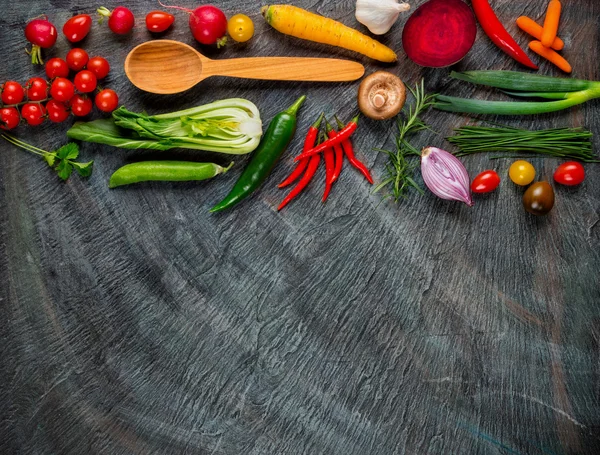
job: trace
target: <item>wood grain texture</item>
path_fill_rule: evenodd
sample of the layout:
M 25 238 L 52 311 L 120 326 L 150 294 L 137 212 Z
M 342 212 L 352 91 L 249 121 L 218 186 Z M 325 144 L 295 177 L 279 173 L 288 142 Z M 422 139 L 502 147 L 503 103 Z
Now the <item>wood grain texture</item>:
M 166 97 L 146 94 L 130 85 L 121 66 L 130 49 L 151 37 L 143 26 L 144 13 L 157 8 L 155 1 L 127 1 L 138 21 L 133 35 L 117 36 L 97 24 L 82 45 L 92 55 L 106 55 L 114 69 L 103 85 L 117 90 L 127 108 L 154 113 L 186 108 L 226 97 L 244 97 L 258 104 L 265 123 L 304 92 L 309 97 L 300 114 L 298 134 L 267 185 L 233 211 L 210 216 L 208 209 L 229 191 L 244 166 L 243 157 L 227 175 L 202 183 L 150 183 L 109 191 L 108 176 L 124 163 L 153 158 L 215 160 L 227 165 L 229 157 L 182 151 L 151 153 L 84 144 L 81 158 L 95 160 L 94 176 L 86 180 L 74 176 L 64 184 L 37 158 L 2 142 L 0 148 L 0 263 L 0 454 L 551 454 L 600 454 L 600 167 L 587 164 L 587 181 L 578 188 L 556 188 L 556 207 L 547 218 L 534 218 L 521 209 L 521 191 L 504 178 L 498 192 L 477 199 L 473 208 L 414 193 L 397 205 L 371 194 L 362 176 L 346 165 L 326 205 L 321 204 L 323 172 L 299 199 L 279 214 L 275 209 L 285 193 L 274 186 L 288 174 L 306 130 L 322 110 L 348 120 L 355 112 L 357 83 L 292 83 L 210 78 L 186 93 Z M 44 0 L 18 3 L 3 0 L 0 21 L 1 55 L 0 80 L 25 80 L 44 71 L 30 65 L 21 31 L 28 19 L 45 13 L 60 26 L 75 12 L 93 12 L 100 4 L 90 0 Z M 285 55 L 357 59 L 371 72 L 382 67 L 353 53 L 280 35 L 262 20 L 258 1 L 217 0 L 227 15 L 245 11 L 256 23 L 256 36 L 250 43 L 216 52 L 200 49 L 211 58 Z M 574 65 L 573 77 L 600 80 L 600 3 L 594 0 L 565 2 L 559 34 L 565 42 L 564 56 Z M 451 81 L 447 71 L 415 67 L 400 50 L 404 16 L 381 41 L 398 51 L 399 63 L 388 68 L 411 85 L 425 77 L 427 91 L 491 98 L 495 92 Z M 597 100 L 567 111 L 534 117 L 487 119 L 528 128 L 584 126 L 593 130 L 595 151 L 600 151 L 600 104 Z M 393 146 L 396 124 L 363 119 L 354 142 L 358 154 L 380 180 L 386 158 L 371 149 Z M 475 47 L 455 69 L 521 69 L 479 32 Z M 498 15 L 524 47 L 528 39 L 513 23 L 523 13 L 541 22 L 547 2 L 494 0 Z M 416 145 L 449 146 L 442 138 L 471 120 L 466 116 L 430 111 L 424 118 L 433 128 L 417 137 Z M 68 123 L 15 130 L 20 138 L 49 150 L 64 144 Z M 354 1 L 298 1 L 293 3 L 355 26 Z M 511 160 L 492 161 L 485 155 L 463 160 L 471 176 L 493 166 L 504 177 Z M 194 45 L 184 12 L 176 12 L 175 28 L 161 36 Z M 539 176 L 550 178 L 558 160 L 533 158 Z M 46 56 L 64 56 L 69 47 L 63 37 Z M 543 62 L 539 73 L 560 75 L 551 65 Z M 110 0 L 103 3 L 111 9 L 121 2 Z
M 227 59 L 209 59 L 187 44 L 172 40 L 150 40 L 134 48 L 126 57 L 124 68 L 127 77 L 137 88 L 156 94 L 174 94 L 188 90 L 198 83 L 212 76 L 221 76 L 260 80 L 291 81 L 343 82 L 354 81 L 362 77 L 365 71 L 364 66 L 359 63 L 348 60 L 301 57 L 258 57 Z

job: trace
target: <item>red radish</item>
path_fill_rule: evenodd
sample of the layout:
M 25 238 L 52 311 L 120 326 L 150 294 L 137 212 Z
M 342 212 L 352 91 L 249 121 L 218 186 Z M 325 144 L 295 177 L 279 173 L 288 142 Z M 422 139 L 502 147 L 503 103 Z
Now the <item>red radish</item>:
M 209 45 L 217 44 L 218 47 L 225 45 L 227 39 L 226 35 L 227 27 L 227 19 L 222 10 L 212 5 L 204 5 L 193 10 L 177 6 L 169 6 L 162 4 L 159 0 L 159 4 L 164 7 L 179 9 L 190 13 L 189 26 L 191 31 L 195 39 L 202 44 Z
M 0 128 L 9 130 L 14 128 L 19 125 L 21 117 L 17 109 L 13 107 L 9 107 L 0 109 Z
M 63 28 L 63 32 L 66 37 L 69 41 L 73 43 L 78 42 L 82 40 L 86 37 L 90 30 L 92 25 L 92 19 L 90 15 L 85 14 L 81 14 L 75 16 L 71 18 L 64 24 Z
M 25 28 L 25 36 L 28 41 L 32 43 L 31 55 L 33 64 L 44 64 L 41 55 L 41 48 L 49 48 L 53 46 L 57 39 L 57 31 L 54 25 L 45 18 L 43 19 L 34 19 L 27 24 Z
M 467 54 L 474 44 L 477 30 L 475 17 L 469 6 L 461 0 L 430 0 L 417 8 L 407 21 L 404 28 L 402 37 L 404 50 L 409 58 L 419 65 L 427 67 L 443 67 L 452 65 L 458 62 Z
M 127 7 L 119 6 L 112 11 L 112 12 L 105 7 L 101 7 L 96 11 L 103 17 L 109 17 L 108 24 L 109 28 L 116 34 L 126 34 L 130 32 L 134 25 L 135 21 L 134 15 Z

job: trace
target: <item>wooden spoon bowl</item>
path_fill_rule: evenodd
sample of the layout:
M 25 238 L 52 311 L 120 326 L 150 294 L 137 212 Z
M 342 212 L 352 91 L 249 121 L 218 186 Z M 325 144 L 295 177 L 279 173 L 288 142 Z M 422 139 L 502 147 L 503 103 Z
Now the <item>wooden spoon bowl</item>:
M 130 51 L 125 61 L 125 72 L 132 83 L 141 90 L 158 94 L 172 94 L 186 91 L 210 76 L 223 76 L 252 79 L 290 81 L 344 82 L 358 80 L 364 73 L 364 67 L 359 63 L 347 60 L 322 58 L 280 57 L 261 57 L 215 60 L 209 59 L 187 44 L 171 40 L 152 40 L 139 45 Z

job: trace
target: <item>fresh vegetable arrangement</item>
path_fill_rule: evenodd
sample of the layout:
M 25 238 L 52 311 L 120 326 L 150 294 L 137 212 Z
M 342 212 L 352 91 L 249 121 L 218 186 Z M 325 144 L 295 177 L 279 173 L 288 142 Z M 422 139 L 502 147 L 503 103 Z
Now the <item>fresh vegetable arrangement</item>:
M 396 118 L 398 129 L 394 151 L 378 150 L 388 155 L 384 178 L 375 185 L 374 192 L 386 190 L 395 201 L 406 197 L 409 187 L 423 193 L 415 174 L 418 167 L 426 187 L 439 198 L 474 204 L 473 196 L 498 190 L 501 179 L 496 169 L 486 169 L 471 180 L 460 158 L 485 151 L 500 154 L 492 159 L 516 153 L 577 160 L 561 163 L 554 172 L 554 183 L 570 186 L 579 185 L 585 180 L 585 170 L 580 162 L 593 163 L 600 162 L 592 147 L 592 132 L 582 127 L 562 127 L 532 131 L 524 128 L 467 125 L 456 128 L 453 136 L 445 139 L 457 149 L 451 154 L 440 146 L 416 147 L 416 133 L 429 128 L 420 118 L 430 107 L 449 112 L 501 115 L 534 115 L 562 110 L 600 97 L 600 81 L 537 75 L 522 72 L 494 70 L 451 72 L 451 78 L 499 89 L 509 96 L 528 101 L 493 101 L 426 94 L 424 80 L 408 91 L 414 99 L 405 108 L 407 88 L 394 69 L 376 71 L 361 80 L 356 100 L 360 111 L 368 119 L 384 122 Z M 45 65 L 46 78 L 32 77 L 23 85 L 12 79 L 1 85 L 0 129 L 15 129 L 23 120 L 32 126 L 90 115 L 95 105 L 99 111 L 111 114 L 109 118 L 77 123 L 66 132 L 69 138 L 129 149 L 167 150 L 178 147 L 228 154 L 253 154 L 230 193 L 212 208 L 213 212 L 229 209 L 259 189 L 288 146 L 296 130 L 297 112 L 307 97 L 300 97 L 292 106 L 276 115 L 263 135 L 260 114 L 255 104 L 242 98 L 224 99 L 200 106 L 159 115 L 132 112 L 119 105 L 118 93 L 98 85 L 111 71 L 107 59 L 89 56 L 83 48 L 72 48 L 64 59 L 52 56 Z M 467 55 L 476 40 L 477 21 L 489 38 L 506 54 L 531 69 L 539 68 L 510 35 L 488 0 L 432 0 L 422 2 L 407 20 L 402 32 L 402 45 L 409 60 L 423 67 L 440 68 L 455 64 Z M 335 122 L 321 114 L 308 130 L 302 152 L 293 159 L 297 166 L 279 187 L 298 183 L 279 205 L 279 210 L 288 204 L 311 182 L 321 162 L 326 163 L 323 202 L 327 200 L 341 173 L 345 158 L 373 185 L 372 173 L 356 156 L 350 139 L 357 131 L 359 115 L 345 125 L 335 116 Z M 397 62 L 396 43 L 387 46 L 345 24 L 292 5 L 266 5 L 259 11 L 270 26 L 283 34 L 352 51 L 385 63 Z M 200 45 L 221 47 L 229 39 L 242 44 L 254 37 L 254 24 L 248 15 L 239 13 L 229 16 L 215 5 L 201 5 L 193 9 L 157 2 L 163 7 L 187 12 L 191 34 Z M 145 181 L 180 181 L 208 179 L 231 169 L 217 164 L 166 160 L 127 164 L 111 175 L 110 188 Z M 525 15 L 515 19 L 518 27 L 533 38 L 528 48 L 569 74 L 574 69 L 560 53 L 566 45 L 559 35 L 562 6 L 560 0 L 549 0 L 542 25 Z M 536 170 L 530 162 L 518 159 L 504 171 L 516 185 L 524 187 L 523 208 L 535 215 L 545 215 L 553 209 L 555 194 L 549 182 L 536 180 Z M 387 34 L 410 5 L 396 0 L 356 0 L 355 19 L 375 35 Z M 91 173 L 92 163 L 77 163 L 78 149 L 73 142 L 51 153 L 28 144 L 11 135 L 3 135 L 4 140 L 41 156 L 65 180 L 75 168 L 83 177 Z M 41 48 L 50 49 L 58 39 L 57 29 L 44 15 L 25 24 L 25 37 L 32 45 L 32 63 L 42 63 Z M 120 6 L 111 11 L 103 7 L 96 9 L 114 33 L 129 36 L 135 25 L 135 16 L 126 6 Z M 91 16 L 83 12 L 68 19 L 62 27 L 63 39 L 76 44 L 88 36 L 93 25 Z M 154 9 L 145 15 L 145 27 L 153 37 L 174 27 L 175 15 Z M 242 69 L 235 76 L 245 77 Z

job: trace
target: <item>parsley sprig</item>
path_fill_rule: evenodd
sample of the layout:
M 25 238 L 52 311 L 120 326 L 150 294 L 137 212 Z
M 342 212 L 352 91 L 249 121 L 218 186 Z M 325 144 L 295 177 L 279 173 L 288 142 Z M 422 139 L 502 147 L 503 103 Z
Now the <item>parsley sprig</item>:
M 409 142 L 409 138 L 418 132 L 429 128 L 420 118 L 421 114 L 434 104 L 435 95 L 425 93 L 424 80 L 413 89 L 408 87 L 414 98 L 414 104 L 409 106 L 408 113 L 398 119 L 398 125 L 399 131 L 395 141 L 396 150 L 392 151 L 381 149 L 376 150 L 387 154 L 389 158 L 386 167 L 386 175 L 382 182 L 375 188 L 374 192 L 378 192 L 391 185 L 391 193 L 385 197 L 393 197 L 396 203 L 401 198 L 405 198 L 407 190 L 412 187 L 422 194 L 422 190 L 412 177 L 416 169 L 419 165 L 419 161 L 409 160 L 410 156 L 420 156 L 420 152 Z
M 85 162 L 81 162 L 75 161 L 79 154 L 79 146 L 75 143 L 69 143 L 52 152 L 46 151 L 24 142 L 9 134 L 4 133 L 1 136 L 6 140 L 16 146 L 42 157 L 50 168 L 54 169 L 61 179 L 66 181 L 72 173 L 74 168 L 81 177 L 88 177 L 92 174 L 93 161 Z

